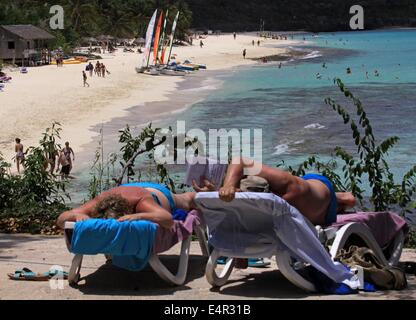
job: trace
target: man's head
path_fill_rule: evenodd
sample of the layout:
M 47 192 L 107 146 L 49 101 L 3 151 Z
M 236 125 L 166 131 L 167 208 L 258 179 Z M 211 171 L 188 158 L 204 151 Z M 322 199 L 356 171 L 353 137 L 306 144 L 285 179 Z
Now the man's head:
M 132 214 L 132 209 L 128 201 L 120 195 L 114 194 L 106 197 L 99 201 L 96 206 L 96 210 L 98 217 L 106 219 L 117 219 L 127 214 Z
M 69 142 L 65 142 L 65 146 L 68 147 L 69 147 Z
M 15 141 L 18 145 L 19 144 L 21 143 L 21 140 L 18 138 L 16 138 Z

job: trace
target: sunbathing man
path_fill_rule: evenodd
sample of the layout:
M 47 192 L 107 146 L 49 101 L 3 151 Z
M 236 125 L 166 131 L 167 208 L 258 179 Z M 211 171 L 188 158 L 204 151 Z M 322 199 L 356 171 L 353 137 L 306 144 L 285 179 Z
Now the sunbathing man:
M 193 200 L 195 196 L 194 192 L 179 194 L 172 194 L 166 187 L 152 183 L 134 183 L 114 188 L 103 193 L 94 199 L 87 202 L 78 208 L 62 213 L 57 220 L 57 224 L 60 228 L 64 228 L 65 222 L 70 221 L 76 222 L 86 220 L 92 218 L 114 218 L 121 222 L 124 221 L 145 220 L 153 222 L 164 228 L 169 228 L 173 226 L 173 215 L 178 208 L 190 212 L 194 207 Z
M 344 193 L 335 193 L 333 185 L 327 178 L 321 175 L 313 174 L 309 174 L 302 177 L 297 177 L 276 168 L 271 168 L 246 159 L 235 159 L 229 166 L 223 186 L 220 190 L 219 195 L 222 200 L 229 202 L 233 200 L 239 187 L 240 182 L 244 177 L 244 169 L 254 168 L 255 165 L 261 167 L 261 171 L 257 175 L 267 180 L 270 186 L 271 192 L 281 197 L 296 208 L 315 225 L 323 224 L 328 225 L 336 221 L 336 216 L 338 212 L 355 206 L 356 200 L 352 193 L 348 192 Z

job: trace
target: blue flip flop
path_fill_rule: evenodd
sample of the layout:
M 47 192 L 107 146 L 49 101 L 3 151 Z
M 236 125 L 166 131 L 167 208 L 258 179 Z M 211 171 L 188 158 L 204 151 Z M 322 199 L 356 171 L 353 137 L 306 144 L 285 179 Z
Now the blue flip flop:
M 251 258 L 249 259 L 248 260 L 248 267 L 261 267 L 261 268 L 269 266 L 271 263 L 268 261 L 264 261 L 264 259 L 262 258 Z
M 221 257 L 217 259 L 217 264 L 220 265 L 225 265 L 227 261 L 227 257 Z
M 44 273 L 43 275 L 50 277 L 48 278 L 50 279 L 54 277 L 56 277 L 60 279 L 68 279 L 68 274 L 67 272 L 53 269 L 48 272 Z
M 33 271 L 27 268 L 23 268 L 21 269 L 17 269 L 14 274 L 8 274 L 8 276 L 11 280 L 28 281 L 47 281 L 55 277 L 63 279 L 68 279 L 68 273 L 66 272 L 53 269 L 41 274 L 33 272 Z
M 27 268 L 22 268 L 24 269 L 17 269 L 14 274 L 8 274 L 8 276 L 11 280 L 28 281 L 48 281 L 50 277 L 43 274 L 38 274 Z

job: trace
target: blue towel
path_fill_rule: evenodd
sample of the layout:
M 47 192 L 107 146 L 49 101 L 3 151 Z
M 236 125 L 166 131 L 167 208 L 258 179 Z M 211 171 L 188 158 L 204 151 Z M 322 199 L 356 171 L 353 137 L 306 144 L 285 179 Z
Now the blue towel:
M 92 219 L 76 223 L 75 226 L 71 246 L 71 251 L 75 254 L 95 255 L 96 254 L 108 254 L 112 256 L 113 264 L 121 268 L 133 271 L 141 271 L 147 264 L 150 256 L 152 252 L 157 226 L 156 224 L 146 221 L 119 222 L 113 219 L 104 220 L 102 219 Z

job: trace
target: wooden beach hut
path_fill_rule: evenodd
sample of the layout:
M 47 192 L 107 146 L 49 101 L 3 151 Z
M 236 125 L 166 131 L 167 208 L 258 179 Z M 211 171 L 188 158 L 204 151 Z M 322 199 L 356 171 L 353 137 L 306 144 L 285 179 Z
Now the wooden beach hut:
M 49 47 L 50 43 L 55 37 L 49 33 L 39 28 L 32 25 L 0 25 L 0 59 L 6 61 L 10 61 L 14 63 L 29 66 L 48 64 L 51 62 L 51 56 Z

